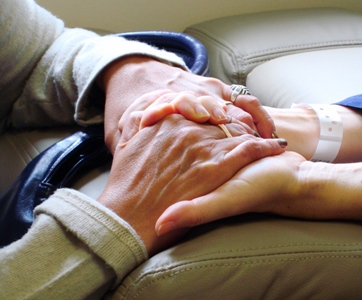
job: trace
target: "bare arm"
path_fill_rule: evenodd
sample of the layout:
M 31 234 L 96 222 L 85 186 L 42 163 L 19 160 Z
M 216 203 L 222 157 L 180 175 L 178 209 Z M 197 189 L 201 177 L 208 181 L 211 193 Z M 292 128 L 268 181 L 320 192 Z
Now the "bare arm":
M 281 109 L 266 107 L 267 111 L 271 116 L 275 123 L 277 134 L 281 137 L 285 138 L 288 142 L 288 150 L 297 152 L 309 160 L 313 155 L 317 146 L 319 135 L 319 121 L 315 113 L 312 109 L 304 108 Z M 338 105 L 332 105 L 339 114 L 343 122 L 343 138 L 340 150 L 335 162 L 341 163 L 346 162 L 358 162 L 362 161 L 362 112 L 358 110 Z
M 312 157 L 317 146 L 320 132 L 318 117 L 312 109 L 304 108 L 281 109 L 267 108 L 268 112 L 274 120 L 278 135 L 288 140 L 288 150 L 293 150 L 278 156 L 268 157 L 255 162 L 241 170 L 229 181 L 210 194 L 188 201 L 184 201 L 174 205 L 167 209 L 157 222 L 156 229 L 159 235 L 166 232 L 164 224 L 172 223 L 174 228 L 194 226 L 230 216 L 251 212 L 273 213 L 286 216 L 311 219 L 362 219 L 362 161 L 362 143 L 361 139 L 362 129 L 362 119 L 360 111 L 347 108 L 342 106 L 334 105 L 343 120 L 343 138 L 340 150 L 336 160 L 337 164 L 311 162 L 306 160 Z
M 189 201 L 182 201 L 168 208 L 156 222 L 156 232 L 161 235 L 171 230 L 163 224 L 172 223 L 174 229 L 199 225 L 218 219 L 251 212 L 270 213 L 286 216 L 308 219 L 341 219 L 362 220 L 362 203 L 361 199 L 362 191 L 362 163 L 344 164 L 314 163 L 306 160 L 296 152 L 286 152 L 280 155 L 264 158 L 249 165 L 240 171 L 229 181 L 211 193 Z

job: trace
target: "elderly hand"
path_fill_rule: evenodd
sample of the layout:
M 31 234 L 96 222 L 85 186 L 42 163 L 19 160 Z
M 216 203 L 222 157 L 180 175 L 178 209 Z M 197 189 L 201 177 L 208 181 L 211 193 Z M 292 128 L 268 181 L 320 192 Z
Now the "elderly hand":
M 115 148 L 114 157 L 109 180 L 106 189 L 98 200 L 111 209 L 130 224 L 138 233 L 142 239 L 149 253 L 153 254 L 165 248 L 178 239 L 185 232 L 183 230 L 158 237 L 154 229 L 156 221 L 165 209 L 178 201 L 200 197 L 213 191 L 235 175 L 241 168 L 262 157 L 279 154 L 285 151 L 283 143 L 275 139 L 261 139 L 248 134 L 230 138 L 226 138 L 224 132 L 217 126 L 207 124 L 202 125 L 186 120 L 180 115 L 174 114 L 168 116 L 154 125 L 141 130 L 125 145 L 120 144 Z M 244 130 L 242 126 L 235 123 L 226 125 L 233 135 L 240 135 Z
M 308 173 L 313 163 L 307 161 L 301 156 L 294 152 L 285 152 L 283 154 L 264 158 L 249 165 L 239 171 L 227 182 L 215 190 L 208 194 L 203 195 L 197 198 L 185 198 L 184 201 L 179 202 L 167 208 L 157 222 L 156 227 L 157 234 L 161 235 L 176 229 L 192 227 L 219 219 L 251 212 L 272 213 L 287 216 L 309 218 L 316 218 L 318 213 L 318 207 L 321 203 L 304 191 L 308 190 L 307 181 Z
M 229 123 L 232 121 L 240 124 L 240 127 L 245 129 L 239 133 L 255 134 L 255 131 L 251 129 L 248 125 L 226 115 L 227 107 L 224 102 L 219 102 L 211 96 L 203 96 L 197 97 L 191 92 L 174 93 L 169 90 L 165 90 L 148 93 L 135 100 L 125 112 L 119 122 L 118 128 L 121 133 L 120 143 L 125 143 L 135 135 L 140 130 L 145 127 L 153 125 L 168 115 L 176 113 L 181 114 L 187 119 L 199 123 L 222 124 Z
M 169 89 L 176 93 L 181 92 L 193 92 L 196 97 L 205 96 L 210 96 L 222 103 L 231 99 L 232 90 L 230 86 L 223 83 L 219 80 L 212 78 L 199 76 L 144 56 L 131 56 L 115 62 L 108 67 L 103 74 L 102 81 L 106 96 L 105 119 L 105 139 L 108 147 L 113 153 L 121 137 L 121 134 L 118 129 L 118 123 L 126 109 L 137 99 L 146 94 L 158 90 Z M 270 138 L 275 128 L 272 120 L 266 111 L 261 105 L 257 98 L 251 96 L 239 95 L 234 103 L 242 109 L 229 105 L 228 108 L 228 113 L 234 118 L 244 123 L 253 129 L 257 130 L 262 137 Z

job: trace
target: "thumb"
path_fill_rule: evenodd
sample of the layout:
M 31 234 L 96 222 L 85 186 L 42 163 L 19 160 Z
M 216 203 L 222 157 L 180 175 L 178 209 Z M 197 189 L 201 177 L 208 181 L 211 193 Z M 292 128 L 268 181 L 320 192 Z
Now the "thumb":
M 194 199 L 189 201 L 187 200 L 176 203 L 167 208 L 158 219 L 155 226 L 156 234 L 159 236 L 171 231 L 182 228 L 187 228 L 196 226 L 217 220 L 246 212 L 246 207 L 242 205 L 240 194 L 240 184 L 238 189 L 232 188 L 233 183 L 229 181 L 211 193 Z

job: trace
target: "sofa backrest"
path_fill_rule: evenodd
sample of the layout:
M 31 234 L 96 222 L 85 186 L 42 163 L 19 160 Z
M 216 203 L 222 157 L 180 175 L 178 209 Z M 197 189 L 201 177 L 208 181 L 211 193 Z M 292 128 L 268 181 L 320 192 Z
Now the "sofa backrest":
M 354 0 L 316 0 L 312 1 L 268 0 L 199 0 L 195 1 L 175 0 L 131 0 L 113 1 L 91 0 L 38 0 L 37 2 L 42 6 L 48 9 L 65 21 L 67 26 L 72 27 L 98 28 L 114 32 L 134 31 L 145 30 L 159 30 L 182 31 L 187 27 L 193 24 L 220 17 L 234 15 L 274 10 L 329 6 L 330 7 L 340 7 L 362 12 L 362 2 Z

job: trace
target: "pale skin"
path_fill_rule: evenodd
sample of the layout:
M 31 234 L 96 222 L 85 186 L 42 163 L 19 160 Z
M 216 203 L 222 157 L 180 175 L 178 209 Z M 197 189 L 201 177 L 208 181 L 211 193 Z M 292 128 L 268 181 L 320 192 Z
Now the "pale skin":
M 166 197 L 156 202 L 158 207 L 151 212 L 146 209 L 143 218 L 137 217 L 147 198 L 147 194 L 140 203 L 140 207 L 134 208 L 135 199 L 120 201 L 114 197 L 113 202 L 107 191 L 114 189 L 116 180 L 112 186 L 111 182 L 100 201 L 115 211 L 132 225 L 144 241 L 149 253 L 155 253 L 175 241 L 187 228 L 229 216 L 250 212 L 264 212 L 303 218 L 324 219 L 334 218 L 341 219 L 360 219 L 362 211 L 359 199 L 361 194 L 359 178 L 362 178 L 361 163 L 337 165 L 305 161 L 313 155 L 318 141 L 319 131 L 318 120 L 314 112 L 302 107 L 286 110 L 267 108 L 260 110 L 259 104 L 250 104 L 247 99 L 239 97 L 236 102 L 236 106 L 249 107 L 249 113 L 239 112 L 229 105 L 227 113 L 234 115 L 233 123 L 226 125 L 235 136 L 234 126 L 238 125 L 240 130 L 250 138 L 249 134 L 255 130 L 259 131 L 263 137 L 269 137 L 276 127 L 278 136 L 288 138 L 290 152 L 275 156 L 275 149 L 271 157 L 265 157 L 265 150 L 256 152 L 266 158 L 258 160 L 244 168 L 240 167 L 231 179 L 209 193 L 205 192 L 200 197 L 186 197 L 182 191 L 178 197 L 170 202 Z M 126 143 L 134 143 L 131 137 L 144 127 L 155 123 L 169 114 L 181 113 L 191 120 L 202 122 L 206 120 L 213 124 L 226 123 L 227 117 L 213 114 L 214 100 L 218 101 L 218 106 L 225 109 L 219 100 L 229 100 L 231 91 L 216 80 L 198 79 L 191 85 L 192 89 L 185 89 L 188 84 L 187 75 L 175 67 L 170 72 L 183 81 L 181 91 L 176 87 L 176 92 L 186 92 L 189 103 L 188 109 L 194 107 L 195 101 L 201 103 L 199 97 L 207 95 L 207 90 L 217 90 L 204 106 L 209 114 L 199 113 L 187 115 L 190 111 L 177 108 L 178 101 L 173 89 L 174 80 L 164 80 L 162 73 L 155 77 L 157 82 L 163 82 L 162 88 L 169 88 L 173 91 L 159 91 L 142 101 L 141 107 L 135 104 L 128 111 L 122 106 L 122 114 L 113 114 L 120 106 L 115 100 L 122 89 L 111 84 L 106 88 L 110 90 L 110 103 L 114 103 L 109 113 L 111 122 L 106 123 L 108 144 L 118 157 L 132 146 Z M 356 136 L 360 135 L 362 126 L 361 115 L 349 109 L 337 107 L 344 123 L 344 139 L 336 162 L 360 161 L 361 146 Z M 155 100 L 162 109 L 147 109 Z M 139 94 L 146 93 L 148 89 L 141 89 L 132 94 L 141 98 Z M 133 120 L 136 125 L 133 132 L 126 118 Z M 135 64 L 136 73 L 144 71 Z M 133 209 L 135 213 L 130 215 L 125 212 Z M 154 62 L 141 61 L 148 66 Z M 122 72 L 115 73 L 119 80 Z M 208 89 L 199 88 L 209 84 Z M 264 116 L 268 122 L 262 122 Z M 180 133 L 176 129 L 175 136 Z
M 265 107 L 269 114 L 275 122 L 276 131 L 279 136 L 285 138 L 288 142 L 288 150 L 297 152 L 308 160 L 311 159 L 316 149 L 319 138 L 319 120 L 313 109 L 301 104 L 297 107 L 288 109 L 278 109 L 269 107 Z M 362 162 L 362 154 L 361 150 L 362 146 L 361 134 L 362 128 L 362 116 L 360 110 L 355 110 L 339 105 L 333 105 L 332 107 L 340 115 L 343 122 L 343 141 L 337 157 L 334 163 Z
M 340 151 L 336 159 L 337 164 L 327 163 L 314 163 L 307 160 L 311 158 L 317 145 L 319 134 L 319 120 L 313 111 L 307 108 L 283 109 L 266 108 L 276 125 L 278 135 L 288 138 L 288 151 L 278 156 L 267 157 L 257 161 L 240 170 L 232 179 L 211 193 L 188 201 L 182 201 L 168 208 L 158 220 L 155 227 L 157 234 L 161 235 L 172 230 L 185 227 L 191 227 L 222 218 L 250 212 L 271 213 L 285 216 L 309 219 L 341 219 L 362 220 L 362 203 L 361 199 L 362 191 L 362 142 L 360 137 L 362 133 L 362 115 L 358 110 L 354 110 L 341 106 L 333 106 L 339 113 L 344 123 L 343 139 Z
M 114 156 L 109 181 L 98 201 L 115 212 L 132 226 L 143 241 L 148 253 L 152 255 L 169 246 L 186 232 L 182 230 L 158 237 L 154 228 L 157 219 L 166 208 L 179 201 L 198 197 L 211 192 L 231 178 L 238 170 L 254 161 L 267 156 L 280 154 L 285 151 L 285 140 L 268 139 L 275 129 L 273 121 L 255 97 L 238 96 L 242 110 L 233 107 L 227 109 L 224 100 L 229 100 L 232 92 L 230 87 L 218 80 L 195 75 L 178 68 L 144 57 L 133 56 L 117 61 L 106 69 L 99 81 L 106 93 L 105 124 L 106 143 Z M 163 121 L 146 128 L 147 122 L 142 124 L 142 115 L 148 116 L 151 120 L 155 118 L 151 110 L 146 110 L 153 104 L 157 107 L 162 107 L 163 115 L 155 115 Z M 224 124 L 230 121 L 228 115 L 233 115 L 233 122 L 228 126 L 230 131 L 235 137 L 225 140 L 225 133 L 215 124 Z M 257 130 L 265 139 L 257 138 L 254 134 Z M 206 125 L 199 125 L 194 122 L 209 123 Z M 219 169 L 226 169 L 221 175 Z
M 230 100 L 232 91 L 229 85 L 225 84 L 219 80 L 213 78 L 198 76 L 174 66 L 170 66 L 166 64 L 144 56 L 131 56 L 120 59 L 107 68 L 99 79 L 100 84 L 103 88 L 106 95 L 105 118 L 105 142 L 109 149 L 113 152 L 121 137 L 121 132 L 118 125 L 123 114 L 134 101 L 144 95 L 151 92 L 168 89 L 175 93 L 184 92 L 192 92 L 196 97 L 205 96 L 210 97 L 217 102 L 222 103 L 226 100 Z M 270 138 L 275 128 L 274 124 L 272 120 L 257 98 L 250 96 L 239 96 L 239 106 L 242 109 L 230 108 L 228 114 L 247 125 L 253 130 L 257 130 L 262 137 L 266 138 Z M 209 113 L 215 118 L 215 122 L 226 123 L 226 115 L 221 115 L 220 106 L 210 107 Z M 193 112 L 196 114 L 197 110 Z
M 244 127 L 239 124 L 230 124 L 229 130 L 235 137 L 226 139 L 223 131 L 215 125 L 200 125 L 186 119 L 178 114 L 172 114 L 154 125 L 141 130 L 126 143 L 120 142 L 115 149 L 113 162 L 109 180 L 105 190 L 98 200 L 119 215 L 133 227 L 141 238 L 149 254 L 153 255 L 173 243 L 184 234 L 185 230 L 174 231 L 161 237 L 157 236 L 154 227 L 157 219 L 168 206 L 185 199 L 193 199 L 211 192 L 231 178 L 243 167 L 260 158 L 284 152 L 284 145 L 273 139 L 261 139 L 246 133 Z

